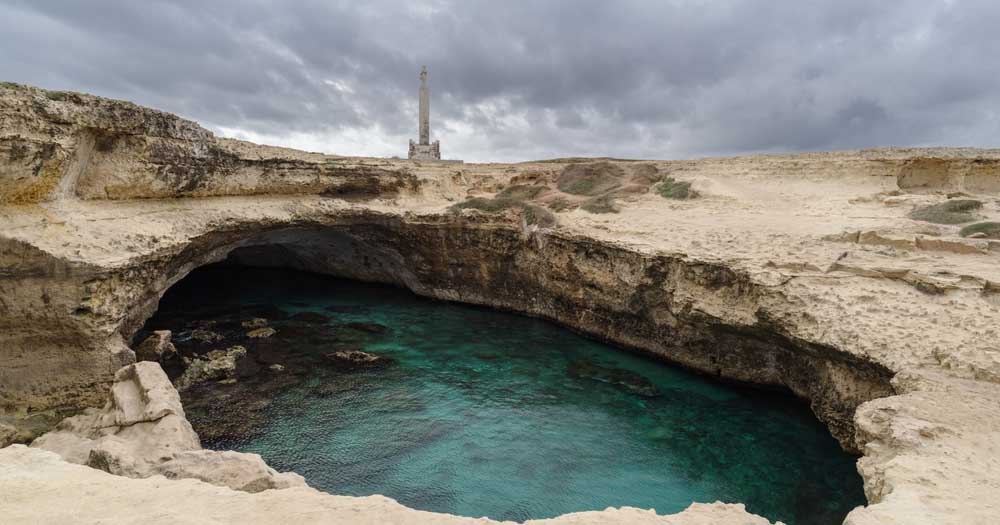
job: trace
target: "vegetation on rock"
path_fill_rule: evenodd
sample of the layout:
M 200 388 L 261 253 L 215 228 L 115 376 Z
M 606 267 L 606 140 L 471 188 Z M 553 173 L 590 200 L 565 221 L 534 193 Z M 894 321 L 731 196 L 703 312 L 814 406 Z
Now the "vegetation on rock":
M 969 237 L 978 234 L 990 239 L 1000 239 L 1000 222 L 980 222 L 965 227 L 960 230 L 960 235 L 964 237 Z
M 537 197 L 547 189 L 543 186 L 525 185 L 513 185 L 499 192 L 494 198 L 474 197 L 460 203 L 453 205 L 449 208 L 453 213 L 465 209 L 474 209 L 488 213 L 496 213 L 510 209 L 520 209 L 527 224 L 548 228 L 555 226 L 557 221 L 554 215 L 549 211 L 541 206 L 525 203 L 525 200 Z
M 563 169 L 557 180 L 557 186 L 560 191 L 575 195 L 596 196 L 619 187 L 625 174 L 622 168 L 608 162 L 597 162 L 585 164 L 572 164 Z
M 615 201 L 613 195 L 606 194 L 588 200 L 581 205 L 580 208 L 591 213 L 601 214 L 608 213 L 618 213 L 618 209 L 615 205 Z
M 679 181 L 671 177 L 665 177 L 657 187 L 657 191 L 661 196 L 665 198 L 682 200 L 695 198 L 699 195 L 691 188 L 691 182 L 683 181 Z
M 909 215 L 911 219 L 938 224 L 960 224 L 975 221 L 977 216 L 971 212 L 982 207 L 982 202 L 971 199 L 953 199 L 937 204 L 915 208 Z

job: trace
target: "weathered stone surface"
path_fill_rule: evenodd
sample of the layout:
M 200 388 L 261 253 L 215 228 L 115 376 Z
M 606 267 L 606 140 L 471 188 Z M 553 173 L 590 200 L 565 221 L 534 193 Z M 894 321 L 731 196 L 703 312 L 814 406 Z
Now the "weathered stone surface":
M 18 433 L 17 428 L 13 427 L 13 426 L 0 423 L 0 449 L 7 446 L 14 442 L 16 437 Z
M 168 330 L 158 330 L 145 340 L 135 349 L 137 361 L 152 361 L 162 363 L 171 361 L 177 358 L 177 351 L 171 341 L 171 332 Z
M 271 337 L 278 332 L 272 327 L 261 327 L 247 332 L 247 337 L 254 339 L 261 339 Z
M 0 450 L 0 506 L 4 519 L 13 523 L 141 523 L 145 525 L 164 525 L 218 523 L 260 524 L 293 523 L 297 525 L 497 525 L 501 523 L 485 518 L 470 518 L 413 510 L 383 496 L 355 497 L 329 495 L 304 486 L 250 493 L 204 483 L 196 479 L 169 480 L 159 476 L 145 479 L 131 479 L 64 462 L 52 453 L 16 445 Z M 711 504 L 692 504 L 686 511 L 669 516 L 657 515 L 654 511 L 626 508 L 570 514 L 550 519 L 528 521 L 527 525 L 771 525 L 766 519 L 747 513 L 743 505 Z
M 233 489 L 252 493 L 270 489 L 281 489 L 299 486 L 306 486 L 305 479 L 294 473 L 279 473 L 266 465 L 259 455 L 226 451 L 197 450 L 178 453 L 156 467 L 156 472 L 170 479 L 194 478 L 217 485 L 223 485 Z
M 141 362 L 123 368 L 116 374 L 110 400 L 102 411 L 90 409 L 82 414 L 63 420 L 58 429 L 36 439 L 30 446 L 58 453 L 67 462 L 82 464 L 116 475 L 135 478 L 163 475 L 172 479 L 193 478 L 214 484 L 251 492 L 305 485 L 304 479 L 295 474 L 281 474 L 268 467 L 258 455 L 224 451 L 202 450 L 197 436 L 185 416 L 177 393 L 157 363 Z
M 723 378 L 788 389 L 804 399 L 846 448 L 866 452 L 862 468 L 874 504 L 868 515 L 914 523 L 974 523 L 991 512 L 1000 492 L 992 466 L 966 457 L 996 457 L 994 417 L 980 390 L 1000 383 L 1000 357 L 996 345 L 1000 244 L 960 238 L 958 226 L 920 224 L 905 217 L 911 207 L 942 202 L 948 193 L 965 192 L 982 201 L 984 221 L 1000 219 L 995 193 L 1000 191 L 1000 151 L 939 149 L 868 151 L 647 163 L 696 189 L 700 199 L 668 202 L 656 194 L 630 193 L 617 201 L 618 213 L 595 215 L 572 207 L 560 212 L 556 228 L 530 228 L 510 214 L 446 210 L 471 195 L 493 195 L 511 185 L 530 183 L 557 191 L 556 177 L 569 162 L 452 166 L 385 159 L 341 159 L 215 139 L 192 123 L 134 105 L 74 94 L 49 99 L 42 90 L 0 88 L 0 166 L 0 202 L 43 203 L 39 206 L 0 206 L 0 411 L 35 416 L 54 408 L 98 406 L 115 371 L 134 357 L 125 342 L 154 310 L 161 294 L 195 267 L 227 258 L 404 286 L 424 296 L 489 306 L 550 319 L 590 335 Z M 969 439 L 950 440 L 914 431 L 899 439 L 892 433 L 912 422 L 907 407 L 918 410 L 922 426 L 952 428 Z M 922 493 L 929 479 L 977 479 L 982 492 L 942 481 Z M 918 373 L 940 377 L 902 390 L 899 378 Z M 908 468 L 892 468 L 897 454 L 921 459 Z M 869 421 L 856 411 L 891 403 Z M 930 410 L 937 389 L 947 389 L 939 410 Z
M 176 384 L 177 389 L 184 390 L 195 384 L 203 381 L 233 379 L 241 375 L 249 374 L 248 368 L 252 366 L 245 347 L 236 345 L 223 350 L 214 350 L 199 358 L 194 359 L 189 362 L 183 374 L 177 379 Z

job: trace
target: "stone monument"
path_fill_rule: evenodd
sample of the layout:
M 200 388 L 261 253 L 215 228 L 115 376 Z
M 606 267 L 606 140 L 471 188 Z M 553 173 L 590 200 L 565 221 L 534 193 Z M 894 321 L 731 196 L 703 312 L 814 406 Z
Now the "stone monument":
M 439 141 L 430 142 L 429 111 L 429 93 L 427 83 L 427 73 L 426 66 L 423 66 L 420 74 L 419 103 L 419 142 L 415 143 L 412 139 L 409 142 L 409 159 L 424 160 L 441 160 Z

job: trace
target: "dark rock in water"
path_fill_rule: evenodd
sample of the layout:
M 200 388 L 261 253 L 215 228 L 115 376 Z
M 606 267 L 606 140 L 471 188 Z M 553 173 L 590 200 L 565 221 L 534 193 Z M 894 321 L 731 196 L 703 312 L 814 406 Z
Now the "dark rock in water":
M 282 320 L 287 318 L 288 314 L 276 306 L 269 304 L 257 304 L 253 305 L 247 305 L 238 307 L 234 313 L 232 306 L 225 314 L 237 314 L 242 318 L 262 318 L 270 320 Z
M 381 356 L 358 350 L 343 350 L 326 354 L 323 356 L 338 369 L 345 371 L 380 368 L 387 366 L 395 362 L 392 358 Z
M 262 365 L 267 366 L 275 364 L 284 364 L 288 361 L 290 354 L 287 345 L 281 344 L 272 339 L 258 341 L 248 347 L 255 360 Z
M 293 314 L 290 318 L 291 320 L 312 323 L 327 323 L 330 319 L 328 316 L 318 313 L 310 311 L 304 311 Z
M 269 322 L 264 318 L 256 317 L 251 319 L 240 322 L 242 327 L 248 329 L 254 329 L 263 328 L 267 326 Z
M 355 305 L 331 305 L 324 307 L 324 311 L 325 310 L 332 313 L 357 313 L 365 310 L 366 308 Z
M 223 336 L 213 331 L 202 329 L 197 329 L 190 332 L 190 339 L 203 344 L 212 344 L 224 340 Z
M 630 393 L 646 397 L 658 397 L 661 393 L 651 381 L 639 374 L 632 371 L 598 365 L 589 360 L 583 359 L 571 362 L 567 369 L 567 373 L 572 377 L 589 379 L 614 385 Z
M 388 332 L 388 327 L 377 323 L 354 322 L 343 325 L 347 327 L 355 330 L 369 333 L 380 334 Z

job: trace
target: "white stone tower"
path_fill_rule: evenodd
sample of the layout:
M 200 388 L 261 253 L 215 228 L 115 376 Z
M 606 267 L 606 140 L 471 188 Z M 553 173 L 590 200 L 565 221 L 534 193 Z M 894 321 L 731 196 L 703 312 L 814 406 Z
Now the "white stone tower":
M 429 92 L 427 84 L 427 73 L 426 66 L 423 66 L 420 75 L 421 84 L 419 90 L 419 142 L 415 143 L 412 139 L 409 142 L 409 158 L 420 160 L 438 160 L 441 158 L 439 141 L 430 142 L 429 107 Z

